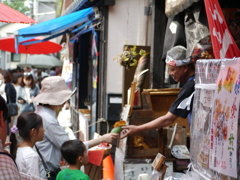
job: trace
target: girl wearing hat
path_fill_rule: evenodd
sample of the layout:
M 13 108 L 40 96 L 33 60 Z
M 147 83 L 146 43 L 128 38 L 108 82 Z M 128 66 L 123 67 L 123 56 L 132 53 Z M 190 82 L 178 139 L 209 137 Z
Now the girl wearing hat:
M 150 122 L 137 126 L 134 125 L 124 126 L 122 128 L 127 130 L 122 137 L 123 138 L 140 132 L 145 131 L 153 130 L 162 128 L 172 123 L 179 117 L 186 118 L 188 115 L 189 125 L 191 122 L 191 116 L 192 106 L 193 94 L 195 90 L 194 85 L 195 87 L 194 77 L 195 69 L 194 65 L 191 61 L 191 58 L 186 57 L 186 48 L 182 46 L 176 46 L 167 52 L 166 63 L 168 70 L 169 75 L 177 82 L 185 83 L 178 95 L 178 98 L 174 101 L 169 110 L 166 114 L 153 120 Z
M 61 154 L 60 149 L 62 144 L 66 141 L 70 140 L 68 135 L 59 124 L 56 115 L 56 110 L 64 105 L 66 101 L 70 99 L 70 98 L 75 92 L 75 90 L 73 91 L 68 90 L 65 81 L 62 77 L 58 76 L 52 76 L 44 79 L 41 83 L 42 88 L 40 94 L 33 99 L 35 101 L 39 103 L 35 112 L 41 116 L 43 120 L 43 125 L 45 130 L 44 137 L 42 141 L 36 143 L 37 146 L 40 152 L 45 159 L 49 170 L 51 171 L 51 174 L 56 176 L 60 169 L 60 162 Z M 110 143 L 119 136 L 117 134 L 110 133 L 102 136 L 96 139 L 91 140 L 84 143 L 87 149 L 99 144 L 103 142 Z M 46 179 L 46 173 L 43 167 L 41 170 L 41 177 Z

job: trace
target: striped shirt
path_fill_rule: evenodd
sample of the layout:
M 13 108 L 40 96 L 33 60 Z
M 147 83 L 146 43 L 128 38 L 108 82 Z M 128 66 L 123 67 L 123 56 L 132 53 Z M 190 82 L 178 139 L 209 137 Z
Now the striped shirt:
M 3 145 L 2 146 L 2 142 L 0 139 L 0 179 L 3 180 L 40 180 L 42 179 L 31 174 L 19 173 L 18 169 L 14 161 L 10 155 L 4 152 Z
M 0 174 L 1 180 L 10 180 L 12 179 L 17 180 L 21 180 L 21 177 L 16 165 L 14 161 L 10 156 L 5 153 L 4 152 L 2 141 L 0 139 Z

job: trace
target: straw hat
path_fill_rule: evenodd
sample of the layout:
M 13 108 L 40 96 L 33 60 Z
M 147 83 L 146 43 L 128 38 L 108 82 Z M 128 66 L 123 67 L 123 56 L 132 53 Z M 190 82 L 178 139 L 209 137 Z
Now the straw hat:
M 60 105 L 64 103 L 75 93 L 76 89 L 73 91 L 68 90 L 65 82 L 64 78 L 63 78 L 59 76 L 52 76 L 44 79 L 43 80 L 41 83 L 42 88 L 41 89 L 40 94 L 38 94 L 34 99 L 33 97 L 33 101 L 35 101 L 39 103 L 53 105 Z

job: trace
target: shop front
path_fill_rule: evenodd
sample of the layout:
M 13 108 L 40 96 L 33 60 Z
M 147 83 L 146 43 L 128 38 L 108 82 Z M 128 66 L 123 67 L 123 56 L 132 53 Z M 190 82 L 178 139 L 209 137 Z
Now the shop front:
M 49 35 L 47 39 L 65 34 L 65 40 L 69 53 L 69 60 L 73 63 L 72 80 L 72 87 L 79 88 L 71 100 L 71 110 L 73 126 L 73 131 L 82 132 L 77 135 L 82 140 L 92 139 L 94 131 L 103 134 L 107 132 L 117 120 L 124 119 L 121 115 L 125 109 L 125 105 L 129 105 L 128 93 L 134 79 L 136 67 L 127 70 L 112 60 L 126 45 L 130 47 L 136 45 L 139 49 L 143 48 L 150 53 L 148 57 L 149 64 L 144 68 L 147 69 L 144 85 L 137 94 L 133 93 L 136 101 L 132 105 L 132 110 L 125 120 L 131 125 L 141 125 L 167 113 L 170 106 L 177 97 L 182 85 L 173 81 L 173 79 L 166 74 L 165 61 L 167 51 L 178 44 L 187 48 L 187 54 L 194 59 L 214 59 L 213 52 L 208 49 L 202 52 L 198 47 L 205 43 L 212 33 L 205 11 L 206 7 L 203 0 L 183 1 L 147 1 L 129 1 L 117 0 L 115 1 L 105 1 L 101 5 L 86 2 L 81 5 L 80 0 L 78 6 L 70 6 L 65 13 L 66 20 L 61 20 L 57 24 L 62 25 L 70 19 L 73 21 L 58 29 L 48 29 L 52 24 L 56 25 L 55 21 L 49 21 L 48 25 L 41 26 L 43 30 L 36 25 L 36 30 L 26 29 L 25 35 L 23 30 L 18 32 L 20 36 L 30 36 Z M 210 124 L 213 108 L 210 99 L 214 96 L 213 92 L 220 68 L 219 64 L 222 60 L 205 60 L 197 62 L 196 68 L 196 84 L 211 84 L 210 87 L 197 89 L 194 101 L 193 125 L 189 128 L 187 119 L 178 118 L 175 122 L 160 130 L 146 132 L 120 140 L 113 146 L 112 153 L 115 164 L 115 180 L 137 179 L 140 174 L 146 173 L 150 176 L 153 171 L 152 162 L 158 153 L 163 154 L 166 158 L 167 169 L 165 174 L 165 178 L 169 177 L 175 173 L 187 170 L 189 161 L 180 161 L 172 155 L 169 146 L 176 122 L 178 124 L 172 145 L 185 145 L 190 151 L 192 166 L 198 178 L 207 179 L 213 177 L 202 173 L 214 174 L 216 179 L 233 177 L 209 164 L 210 155 L 206 148 L 210 146 L 211 130 L 214 126 Z M 238 13 L 240 6 L 236 1 L 227 3 L 223 1 L 219 1 L 229 27 L 237 44 L 239 40 L 237 31 L 239 26 L 238 22 L 239 18 Z M 115 118 L 111 121 L 107 110 L 110 102 L 122 105 L 114 112 Z M 88 11 L 82 16 L 72 19 L 71 15 L 83 12 Z M 202 101 L 202 96 L 209 99 L 208 103 Z M 223 144 L 213 146 L 216 148 L 224 148 Z M 139 13 L 139 22 L 135 17 Z M 205 79 L 210 81 L 207 83 L 203 83 Z M 211 143 L 219 143 L 218 139 Z M 98 9 L 92 7 L 98 5 Z M 205 122 L 201 121 L 205 116 Z M 236 73 L 236 81 L 238 76 Z M 225 173 L 225 176 L 220 175 Z

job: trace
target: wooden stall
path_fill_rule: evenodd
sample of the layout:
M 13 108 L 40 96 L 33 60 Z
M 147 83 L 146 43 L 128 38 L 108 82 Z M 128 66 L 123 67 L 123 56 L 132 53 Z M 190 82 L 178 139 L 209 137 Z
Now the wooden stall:
M 115 175 L 120 173 L 124 174 L 124 177 L 128 177 L 126 168 L 132 163 L 134 167 L 138 167 L 134 165 L 140 164 L 145 167 L 151 168 L 150 162 L 154 159 L 159 152 L 164 155 L 166 154 L 166 158 L 171 158 L 171 161 L 175 161 L 171 157 L 168 146 L 167 141 L 169 134 L 167 129 L 161 129 L 154 131 L 155 130 L 142 132 L 124 139 L 120 140 L 118 145 L 116 149 L 117 156 L 115 156 L 115 166 L 117 165 L 117 168 L 115 167 Z M 133 108 L 132 114 L 129 118 L 129 124 L 134 125 L 140 125 L 151 121 L 158 117 L 163 115 L 167 113 L 171 105 L 177 97 L 177 96 L 181 88 L 168 88 L 164 89 L 144 89 L 141 95 L 141 100 L 142 104 L 141 108 Z M 189 132 L 188 121 L 187 119 L 179 118 L 173 123 L 168 127 L 173 126 L 177 122 L 179 127 L 187 127 L 185 132 Z M 139 172 L 142 170 L 134 169 L 135 172 Z M 148 162 L 143 163 L 144 159 Z M 123 179 L 127 180 L 128 178 Z M 138 161 L 141 160 L 141 162 Z

